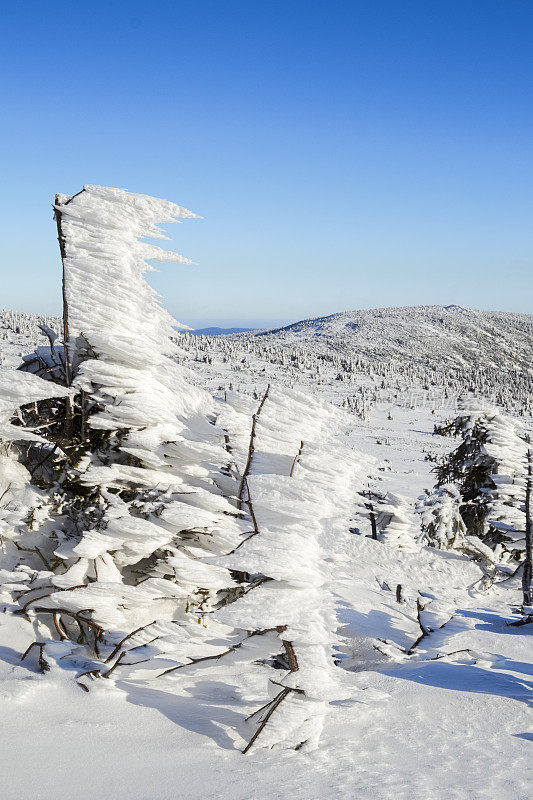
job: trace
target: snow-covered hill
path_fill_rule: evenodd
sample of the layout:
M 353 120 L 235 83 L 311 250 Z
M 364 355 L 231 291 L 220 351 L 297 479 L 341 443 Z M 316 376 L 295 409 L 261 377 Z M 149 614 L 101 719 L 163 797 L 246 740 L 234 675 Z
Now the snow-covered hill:
M 360 355 L 373 359 L 408 360 L 419 364 L 439 367 L 443 365 L 472 367 L 487 366 L 532 370 L 530 354 L 533 344 L 533 315 L 467 309 L 456 305 L 385 308 L 343 312 L 324 317 L 303 320 L 285 327 L 254 334 L 268 341 L 303 344 L 317 352 L 332 351 L 351 356 Z

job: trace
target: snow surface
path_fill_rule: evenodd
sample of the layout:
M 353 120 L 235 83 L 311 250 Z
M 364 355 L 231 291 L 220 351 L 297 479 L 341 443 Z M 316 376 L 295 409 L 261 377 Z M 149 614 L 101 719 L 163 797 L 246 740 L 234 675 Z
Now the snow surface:
M 31 664 L 20 663 L 20 654 L 32 639 L 19 620 L 5 616 L 0 622 L 0 683 L 4 752 L 9 754 L 0 775 L 1 796 L 6 800 L 76 796 L 74 786 L 84 795 L 143 800 L 231 798 L 235 800 L 353 798 L 428 800 L 497 798 L 523 800 L 531 795 L 531 703 L 533 694 L 530 630 L 506 626 L 516 591 L 509 589 L 475 597 L 464 588 L 478 577 L 477 568 L 463 559 L 425 551 L 423 556 L 399 556 L 393 549 L 360 537 L 351 537 L 335 555 L 341 578 L 340 602 L 348 645 L 356 654 L 352 672 L 343 672 L 347 697 L 336 704 L 327 719 L 320 750 L 312 755 L 261 751 L 243 757 L 231 731 L 258 702 L 252 674 L 241 664 L 233 668 L 234 683 L 242 686 L 243 674 L 248 676 L 246 693 L 226 687 L 233 670 L 225 667 L 224 682 L 220 681 L 220 664 L 157 686 L 124 680 L 114 688 L 101 681 L 87 695 L 62 674 L 38 675 Z M 453 619 L 415 657 L 394 663 L 372 660 L 370 641 L 379 635 L 406 646 L 418 636 L 413 616 L 396 604 L 391 593 L 379 588 L 377 578 L 437 592 L 445 589 Z M 466 648 L 472 652 L 430 662 L 433 656 Z
M 333 798 L 429 800 L 467 799 L 524 800 L 531 795 L 531 703 L 533 696 L 530 626 L 509 628 L 513 606 L 520 596 L 517 585 L 481 593 L 473 588 L 481 575 L 479 568 L 467 558 L 426 548 L 410 554 L 367 538 L 332 529 L 323 533 L 322 548 L 330 550 L 331 579 L 340 618 L 343 699 L 335 701 L 326 720 L 319 751 L 311 754 L 263 750 L 243 756 L 240 751 L 246 738 L 241 722 L 265 700 L 261 674 L 248 660 L 188 669 L 155 683 L 132 678 L 111 685 L 100 679 L 85 694 L 64 670 L 39 675 L 32 660 L 20 661 L 20 655 L 36 636 L 22 619 L 0 614 L 0 683 L 3 751 L 8 754 L 0 774 L 0 796 L 6 800 L 46 800 L 77 795 L 111 797 L 121 800 L 208 800 L 325 799 Z M 386 469 L 375 474 L 383 488 L 405 495 L 412 504 L 423 488 L 432 485 L 431 464 L 424 460 L 423 448 L 441 450 L 453 443 L 430 435 L 434 418 L 427 410 L 396 409 L 394 422 L 382 410 L 369 423 L 359 422 L 348 438 Z M 428 624 L 445 624 L 409 657 L 403 653 L 420 635 L 413 603 L 418 590 L 423 592 Z M 389 445 L 376 445 L 378 429 L 386 430 Z M 395 587 L 402 583 L 406 604 L 396 603 Z M 435 656 L 463 649 L 470 651 L 432 661 Z
M 464 556 L 428 548 L 398 549 L 394 544 L 371 540 L 369 519 L 356 519 L 363 535 L 355 535 L 332 520 L 322 525 L 318 545 L 326 555 L 323 590 L 333 596 L 339 620 L 337 695 L 325 720 L 319 749 L 313 753 L 259 750 L 243 756 L 241 749 L 250 736 L 243 719 L 265 702 L 264 669 L 253 662 L 257 655 L 253 647 L 223 661 L 192 667 L 154 681 L 132 674 L 113 683 L 102 680 L 91 682 L 88 694 L 75 685 L 75 671 L 54 668 L 43 677 L 36 668 L 35 658 L 19 659 L 36 634 L 25 619 L 0 613 L 0 692 L 2 707 L 0 791 L 1 800 L 50 800 L 66 797 L 100 797 L 118 800 L 290 800 L 371 800 L 525 800 L 532 795 L 531 749 L 533 740 L 531 709 L 533 699 L 532 626 L 510 627 L 521 592 L 515 580 L 484 592 L 480 567 Z M 405 403 L 403 396 L 370 406 L 366 419 L 353 415 L 339 438 L 365 456 L 371 488 L 405 498 L 404 517 L 418 530 L 415 500 L 436 481 L 425 455 L 438 456 L 455 446 L 453 441 L 432 434 L 434 424 L 449 416 L 451 407 L 425 395 L 422 403 Z M 198 383 L 226 393 L 228 405 L 241 403 L 245 412 L 258 404 L 249 395 L 263 392 L 268 378 L 283 384 L 284 365 L 277 366 L 249 355 L 237 374 L 245 398 L 234 399 L 227 385 L 236 375 L 220 361 L 196 366 Z M 1 342 L 5 367 L 16 367 L 19 355 L 30 351 L 38 333 L 27 336 L 24 329 Z M 323 373 L 318 392 L 337 404 L 347 388 Z M 435 630 L 410 655 L 406 653 L 421 634 L 416 615 L 416 598 L 423 602 L 423 623 Z M 446 308 L 453 320 L 482 312 Z M 314 379 L 301 372 L 301 386 L 308 389 Z M 84 547 L 104 544 L 87 540 Z M 392 384 L 395 374 L 384 377 Z

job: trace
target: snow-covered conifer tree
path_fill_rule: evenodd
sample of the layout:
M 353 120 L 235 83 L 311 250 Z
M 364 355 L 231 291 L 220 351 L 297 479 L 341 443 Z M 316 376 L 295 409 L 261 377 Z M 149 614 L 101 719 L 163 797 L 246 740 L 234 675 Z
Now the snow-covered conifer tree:
M 239 511 L 224 497 L 215 480 L 228 461 L 222 432 L 213 425 L 214 403 L 208 395 L 190 384 L 183 369 L 171 358 L 173 323 L 144 279 L 147 258 L 183 262 L 187 260 L 140 241 L 143 236 L 162 236 L 156 224 L 195 216 L 173 203 L 90 185 L 72 198 L 57 196 L 55 206 L 63 266 L 65 336 L 62 347 L 52 340 L 47 354 L 41 347 L 36 362 L 48 365 L 47 377 L 71 385 L 75 396 L 67 400 L 61 420 L 47 418 L 48 411 L 42 408 L 49 441 L 55 441 L 55 457 L 35 473 L 54 498 L 54 531 L 43 530 L 43 547 L 55 571 L 23 601 L 21 611 L 52 621 L 61 638 L 88 641 L 95 655 L 137 629 L 125 647 L 156 638 L 163 653 L 190 637 L 202 636 L 202 622 L 219 592 L 235 584 L 226 570 L 198 558 L 225 552 L 234 545 L 241 530 Z M 27 369 L 35 370 L 36 358 L 27 360 Z
M 21 536 L 30 558 L 40 557 L 47 568 L 34 572 L 28 591 L 13 593 L 16 611 L 36 625 L 40 664 L 48 647 L 55 661 L 78 666 L 78 684 L 88 691 L 87 677 L 118 675 L 147 661 L 165 675 L 232 656 L 255 661 L 262 652 L 274 697 L 252 717 L 248 750 L 259 745 L 309 750 L 316 749 L 328 700 L 338 696 L 333 650 L 337 626 L 326 559 L 335 537 L 345 532 L 364 467 L 360 455 L 334 444 L 334 432 L 345 423 L 342 412 L 291 390 L 270 388 L 254 402 L 230 392 L 218 401 L 193 386 L 188 374 L 173 357 L 173 321 L 160 306 L 144 278 L 146 259 L 185 261 L 139 240 L 161 234 L 156 224 L 194 216 L 173 203 L 90 185 L 72 198 L 57 196 L 55 207 L 63 267 L 64 335 L 62 344 L 48 327 L 49 344 L 27 359 L 18 379 L 48 387 L 43 397 L 57 397 L 52 404 L 39 397 L 22 422 L 32 421 L 46 453 L 42 460 L 32 459 L 31 480 L 41 493 L 30 509 L 36 546 L 25 529 Z M 46 502 L 46 515 L 36 513 L 42 495 Z
M 332 647 L 336 641 L 336 622 L 324 556 L 340 528 L 346 529 L 353 501 L 354 481 L 362 480 L 363 460 L 355 452 L 332 446 L 332 434 L 339 422 L 338 412 L 295 391 L 281 391 L 268 387 L 254 416 L 246 457 L 240 450 L 240 495 L 251 516 L 252 528 L 232 553 L 220 561 L 233 571 L 245 574 L 248 585 L 235 602 L 222 608 L 216 615 L 221 621 L 245 632 L 260 632 L 264 654 L 283 653 L 276 660 L 284 669 L 269 679 L 271 700 L 250 718 L 251 736 L 245 752 L 254 747 L 279 747 L 311 750 L 317 747 L 327 703 L 338 694 Z M 231 414 L 222 412 L 219 422 L 224 418 L 227 429 L 237 428 Z
M 420 514 L 422 534 L 420 538 L 420 542 L 442 550 L 461 549 L 464 545 L 466 528 L 460 512 L 461 497 L 457 488 L 454 484 L 444 484 L 427 495 L 423 495 L 419 500 L 417 510 Z
M 460 414 L 450 423 L 436 428 L 436 432 L 448 435 L 460 436 L 462 440 L 458 447 L 445 457 L 435 470 L 438 478 L 437 488 L 452 482 L 458 487 L 461 500 L 460 513 L 466 527 L 468 542 L 494 561 L 513 559 L 520 560 L 524 545 L 524 504 L 525 500 L 527 444 L 521 426 L 504 415 L 496 408 L 480 407 L 468 408 L 465 403 Z

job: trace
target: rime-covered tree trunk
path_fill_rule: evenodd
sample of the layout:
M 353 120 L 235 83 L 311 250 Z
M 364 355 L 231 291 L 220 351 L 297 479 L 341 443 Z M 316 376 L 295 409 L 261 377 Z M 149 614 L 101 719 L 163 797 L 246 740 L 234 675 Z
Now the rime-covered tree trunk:
M 527 455 L 527 479 L 525 505 L 525 554 L 522 584 L 523 602 L 524 606 L 533 606 L 533 530 L 531 513 L 531 497 L 533 486 L 533 471 L 532 467 L 533 459 L 533 455 L 530 448 Z

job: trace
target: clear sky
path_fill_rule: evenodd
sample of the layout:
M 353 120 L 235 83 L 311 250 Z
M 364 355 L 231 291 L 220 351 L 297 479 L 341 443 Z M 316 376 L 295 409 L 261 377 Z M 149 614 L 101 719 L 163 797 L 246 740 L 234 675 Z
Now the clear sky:
M 86 182 L 114 186 L 174 200 L 206 218 L 170 228 L 175 249 L 193 259 L 198 266 L 163 265 L 152 281 L 175 316 L 193 324 L 275 323 L 363 307 L 449 303 L 481 308 L 533 312 L 533 2 L 529 0 L 371 0 L 347 2 L 303 0 L 104 2 L 23 2 L 2 4 L 1 201 L 0 307 L 51 313 L 59 310 L 59 261 L 50 204 L 55 192 L 74 193 Z

